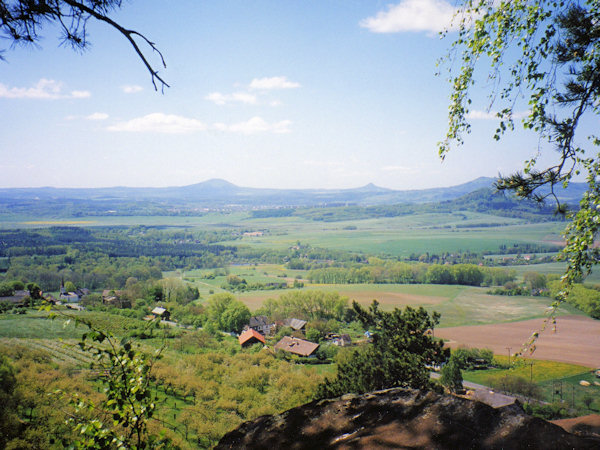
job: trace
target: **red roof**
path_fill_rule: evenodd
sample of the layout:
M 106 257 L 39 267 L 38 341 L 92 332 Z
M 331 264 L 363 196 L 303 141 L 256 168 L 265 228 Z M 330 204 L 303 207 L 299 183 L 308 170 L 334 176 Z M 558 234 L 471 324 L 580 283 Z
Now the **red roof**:
M 245 331 L 238 337 L 238 338 L 240 345 L 244 345 L 247 342 L 253 338 L 255 338 L 264 344 L 265 344 L 265 337 L 254 329 L 249 329 Z

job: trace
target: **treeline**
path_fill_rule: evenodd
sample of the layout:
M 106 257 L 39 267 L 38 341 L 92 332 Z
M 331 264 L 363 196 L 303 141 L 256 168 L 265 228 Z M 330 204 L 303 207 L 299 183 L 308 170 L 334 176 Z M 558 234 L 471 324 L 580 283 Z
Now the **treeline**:
M 236 247 L 219 245 L 213 242 L 231 238 L 231 232 L 171 231 L 148 227 L 113 227 L 93 229 L 74 227 L 51 227 L 44 229 L 22 230 L 0 230 L 0 254 L 9 262 L 3 266 L 5 274 L 0 279 L 16 279 L 26 282 L 36 282 L 44 291 L 57 291 L 62 280 L 72 281 L 79 287 L 91 289 L 123 289 L 129 277 L 141 281 L 162 279 L 162 272 L 179 268 L 188 269 L 223 267 L 232 259 L 236 251 Z
M 488 293 L 494 295 L 536 296 L 540 295 L 558 299 L 560 293 L 563 288 L 558 274 L 550 274 L 546 275 L 535 272 L 524 272 L 522 283 L 518 284 L 514 282 L 507 282 L 503 286 L 492 289 Z M 569 294 L 566 298 L 566 302 L 574 306 L 595 319 L 600 319 L 600 285 L 595 285 L 589 286 L 577 283 L 572 286 Z
M 600 286 L 588 287 L 581 284 L 576 284 L 572 286 L 571 293 L 567 296 L 566 301 L 592 317 L 596 319 L 600 319 Z M 549 281 L 548 286 L 552 296 L 556 297 L 561 288 L 561 281 L 557 280 L 555 281 Z
M 314 247 L 308 244 L 297 242 L 296 244 L 287 249 L 280 250 L 274 249 L 257 248 L 242 245 L 238 246 L 234 258 L 236 263 L 242 264 L 247 263 L 285 264 L 289 269 L 308 270 L 312 268 L 326 267 L 332 264 L 341 265 L 367 261 L 365 256 L 347 251 Z
M 202 257 L 207 254 L 226 257 L 236 251 L 236 247 L 214 244 L 214 233 L 207 236 L 199 232 L 187 234 L 154 230 L 150 232 L 145 228 L 124 228 L 118 227 L 94 229 L 75 227 L 52 227 L 47 229 L 33 230 L 15 230 L 0 231 L 0 255 L 9 257 L 31 255 L 44 255 L 49 256 L 66 253 L 70 249 L 78 250 L 84 252 L 97 252 L 113 257 L 159 256 L 189 257 Z M 227 233 L 219 239 L 231 239 L 231 233 Z
M 340 295 L 338 292 L 328 292 L 313 290 L 305 291 L 293 291 L 282 294 L 278 299 L 268 299 L 264 301 L 262 307 L 256 311 L 256 315 L 265 315 L 269 317 L 273 320 L 281 320 L 287 318 L 298 318 L 310 321 L 319 320 L 335 320 L 342 321 L 346 319 L 348 308 L 349 299 Z
M 484 285 L 502 285 L 515 279 L 516 271 L 468 264 L 445 265 L 437 264 L 427 264 L 421 263 L 413 264 L 398 262 L 396 263 L 385 263 L 381 265 L 364 265 L 348 268 L 335 267 L 311 270 L 307 276 L 311 283 L 332 284 L 368 284 L 372 283 L 417 284 L 429 283 L 434 284 L 456 284 L 477 286 Z
M 25 257 L 11 258 L 11 263 L 9 268 L 2 278 L 20 280 L 24 282 L 35 282 L 45 291 L 57 291 L 63 280 L 71 281 L 79 287 L 84 287 L 92 290 L 101 289 L 120 289 L 124 287 L 127 280 L 132 277 L 141 281 L 162 278 L 162 267 L 158 262 L 148 258 L 111 258 L 105 255 L 91 254 L 80 254 L 70 263 L 66 263 L 61 255 L 54 257 Z

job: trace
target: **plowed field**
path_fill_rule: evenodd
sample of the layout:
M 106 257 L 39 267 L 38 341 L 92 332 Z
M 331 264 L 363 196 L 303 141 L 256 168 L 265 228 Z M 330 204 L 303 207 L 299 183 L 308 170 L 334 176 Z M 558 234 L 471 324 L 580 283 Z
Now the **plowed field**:
M 556 333 L 550 325 L 540 336 L 536 343 L 536 349 L 532 356 L 537 359 L 558 361 L 582 365 L 589 367 L 600 367 L 600 321 L 582 316 L 562 316 L 557 318 Z M 509 347 L 512 354 L 520 350 L 522 346 L 534 332 L 540 329 L 543 323 L 542 319 L 534 319 L 526 321 L 485 325 L 439 328 L 435 329 L 435 335 L 448 340 L 448 345 L 452 347 L 463 346 L 492 349 L 494 353 L 508 355 Z

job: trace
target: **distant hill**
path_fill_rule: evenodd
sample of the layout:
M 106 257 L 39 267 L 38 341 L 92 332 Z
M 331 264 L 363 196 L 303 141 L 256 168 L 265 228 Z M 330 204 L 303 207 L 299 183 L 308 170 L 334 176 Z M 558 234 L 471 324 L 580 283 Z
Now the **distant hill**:
M 301 216 L 312 220 L 330 222 L 386 217 L 394 217 L 413 214 L 436 213 L 454 213 L 468 211 L 486 213 L 499 216 L 519 218 L 527 220 L 562 220 L 562 216 L 555 216 L 556 205 L 549 204 L 541 205 L 532 201 L 520 199 L 510 194 L 496 191 L 493 187 L 484 187 L 450 200 L 422 203 L 405 203 L 389 205 L 374 205 L 366 206 L 356 205 L 337 207 L 304 208 L 296 209 L 276 209 L 252 211 L 253 217 L 277 217 L 287 215 Z
M 232 204 L 240 204 L 248 207 L 265 205 L 276 206 L 310 206 L 337 203 L 363 204 L 418 203 L 456 198 L 480 188 L 492 186 L 494 179 L 482 177 L 457 186 L 419 190 L 395 190 L 379 187 L 371 183 L 361 187 L 349 189 L 272 189 L 240 187 L 221 179 L 212 179 L 199 183 L 182 187 L 148 188 L 115 187 L 107 188 L 56 188 L 52 187 L 32 188 L 8 188 L 0 189 L 0 200 L 89 200 L 96 201 L 119 200 L 123 201 L 140 200 L 163 200 L 167 199 L 206 203 L 209 206 Z
M 0 189 L 0 214 L 38 214 L 42 216 L 72 215 L 77 216 L 110 214 L 128 215 L 194 214 L 208 210 L 256 210 L 290 208 L 314 208 L 343 207 L 374 208 L 392 205 L 417 205 L 453 201 L 459 199 L 463 202 L 482 202 L 487 196 L 481 197 L 480 189 L 492 192 L 494 178 L 481 177 L 466 183 L 450 187 L 414 190 L 396 190 L 379 187 L 372 183 L 354 189 L 273 189 L 241 187 L 221 179 L 213 179 L 183 187 L 147 188 L 115 187 L 107 188 L 55 188 L 51 187 Z M 585 183 L 572 183 L 567 190 L 563 190 L 559 195 L 564 202 L 576 203 L 585 189 Z M 505 201 L 497 199 L 490 203 L 491 207 Z M 473 198 L 463 197 L 474 192 L 480 192 Z M 504 205 L 503 209 L 517 207 L 516 203 L 510 206 Z

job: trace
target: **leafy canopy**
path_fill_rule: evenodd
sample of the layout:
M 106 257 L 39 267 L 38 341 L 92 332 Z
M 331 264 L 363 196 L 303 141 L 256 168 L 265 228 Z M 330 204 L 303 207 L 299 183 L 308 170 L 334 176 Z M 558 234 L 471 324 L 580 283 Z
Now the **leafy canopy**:
M 448 358 L 449 350 L 443 348 L 443 343 L 433 337 L 433 329 L 439 322 L 440 315 L 436 313 L 430 316 L 424 308 L 415 309 L 408 306 L 403 310 L 396 308 L 391 312 L 380 311 L 378 303 L 375 299 L 369 309 L 365 310 L 357 303 L 353 301 L 353 308 L 362 325 L 372 332 L 372 343 L 354 351 L 348 360 L 340 362 L 336 379 L 327 379 L 317 389 L 317 397 L 322 398 L 339 396 L 348 393 L 361 393 L 393 387 L 407 387 L 419 389 L 429 389 L 433 386 L 430 377 L 430 366 L 440 364 Z
M 588 187 L 578 210 L 570 215 L 571 221 L 565 230 L 566 246 L 562 256 L 568 263 L 562 299 L 567 295 L 572 284 L 590 271 L 599 260 L 600 254 L 594 243 L 600 227 L 600 161 L 598 150 L 600 137 L 582 131 L 581 123 L 590 117 L 596 121 L 600 110 L 600 0 L 464 0 L 455 19 L 459 34 L 445 60 L 449 65 L 450 81 L 452 89 L 447 135 L 438 147 L 440 158 L 444 158 L 454 144 L 462 144 L 466 133 L 470 131 L 469 116 L 473 99 L 472 93 L 477 80 L 486 80 L 481 83 L 488 92 L 488 111 L 496 113 L 499 125 L 493 137 L 498 141 L 507 130 L 513 130 L 515 119 L 523 114 L 523 127 L 540 135 L 538 148 L 532 150 L 537 155 L 524 162 L 524 171 L 499 178 L 496 186 L 501 190 L 512 190 L 520 197 L 543 201 L 549 197 L 554 198 L 562 213 L 566 208 L 558 203 L 555 187 L 567 186 L 574 176 L 581 174 L 586 176 Z M 549 148 L 555 150 L 555 162 L 540 168 L 539 156 Z M 526 102 L 525 114 L 518 110 Z

